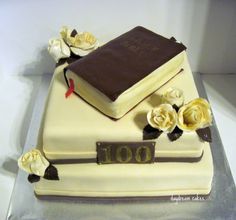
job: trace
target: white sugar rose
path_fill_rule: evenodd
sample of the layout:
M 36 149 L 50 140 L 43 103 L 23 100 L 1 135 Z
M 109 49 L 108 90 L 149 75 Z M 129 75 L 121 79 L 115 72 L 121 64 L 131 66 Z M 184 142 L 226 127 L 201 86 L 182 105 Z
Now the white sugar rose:
M 182 106 L 184 102 L 184 98 L 183 91 L 179 89 L 175 88 L 172 88 L 172 87 L 168 89 L 167 90 L 162 96 L 161 99 L 162 103 L 168 103 L 172 105 L 176 105 L 176 106 L 180 107 Z
M 49 41 L 48 50 L 50 54 L 54 59 L 57 63 L 61 58 L 66 58 L 70 57 L 71 51 L 70 53 L 70 48 L 67 46 L 63 40 L 64 39 L 52 39 L 50 40 Z
M 25 171 L 30 174 L 34 174 L 38 176 L 44 176 L 45 171 L 46 169 L 49 165 L 49 163 L 39 150 L 35 149 L 34 149 L 30 151 L 21 156 L 18 160 L 18 166 Z
M 160 130 L 166 132 L 172 132 L 176 126 L 177 122 L 177 114 L 174 108 L 169 104 L 162 104 L 148 112 L 147 117 L 148 122 L 152 127 Z
M 207 100 L 201 98 L 197 98 L 197 99 L 191 101 L 187 104 L 181 107 L 178 112 L 178 122 L 177 124 L 179 128 L 185 131 L 194 131 L 198 129 L 207 127 L 211 125 L 212 121 L 212 115 L 210 107 L 210 105 L 207 101 Z

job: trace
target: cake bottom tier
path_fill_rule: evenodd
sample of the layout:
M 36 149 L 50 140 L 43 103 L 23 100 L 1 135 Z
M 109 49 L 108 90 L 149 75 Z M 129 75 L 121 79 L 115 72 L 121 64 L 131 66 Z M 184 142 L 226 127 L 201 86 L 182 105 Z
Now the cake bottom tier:
M 203 158 L 198 162 L 193 163 L 181 162 L 159 162 L 151 164 L 119 164 L 99 165 L 95 163 L 75 164 L 55 165 L 58 171 L 59 179 L 58 181 L 48 180 L 42 178 L 39 182 L 35 183 L 35 192 L 40 198 L 40 195 L 63 196 L 99 197 L 144 197 L 148 196 L 153 197 L 179 195 L 208 195 L 211 190 L 211 186 L 213 175 L 213 165 L 210 147 L 209 144 L 205 144 Z

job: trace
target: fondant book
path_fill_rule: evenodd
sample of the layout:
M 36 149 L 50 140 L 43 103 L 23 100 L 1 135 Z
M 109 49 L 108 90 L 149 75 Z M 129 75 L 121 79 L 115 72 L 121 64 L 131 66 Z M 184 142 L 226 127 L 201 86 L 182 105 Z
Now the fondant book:
M 179 43 L 172 39 L 168 39 L 144 28 L 139 26 L 120 36 L 94 51 L 85 57 L 69 65 L 66 69 L 65 74 L 66 80 L 69 86 L 70 86 L 73 79 L 74 91 L 91 104 L 107 115 L 113 118 L 120 118 L 144 98 L 161 86 L 180 71 L 181 56 L 167 63 L 187 48 L 183 44 Z M 130 100 L 129 93 L 132 93 L 132 100 Z

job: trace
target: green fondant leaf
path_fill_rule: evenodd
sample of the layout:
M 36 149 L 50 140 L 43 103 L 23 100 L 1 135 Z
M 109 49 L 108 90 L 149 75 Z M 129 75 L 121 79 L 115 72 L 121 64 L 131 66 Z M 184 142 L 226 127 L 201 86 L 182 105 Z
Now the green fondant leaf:
M 143 140 L 146 140 L 155 139 L 159 137 L 161 135 L 162 131 L 159 130 L 152 127 L 148 124 L 148 125 L 145 126 L 143 130 Z

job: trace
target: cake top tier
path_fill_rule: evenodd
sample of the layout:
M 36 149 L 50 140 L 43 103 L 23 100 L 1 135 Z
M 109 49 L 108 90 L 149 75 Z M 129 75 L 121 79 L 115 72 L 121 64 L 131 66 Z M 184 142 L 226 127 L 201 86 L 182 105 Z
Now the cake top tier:
M 168 39 L 142 27 L 138 26 L 107 43 L 83 58 L 78 60 L 67 67 L 67 70 L 70 70 L 83 79 L 106 96 L 112 101 L 115 101 L 121 94 L 155 70 L 187 48 L 183 44 L 175 42 L 175 40 Z

